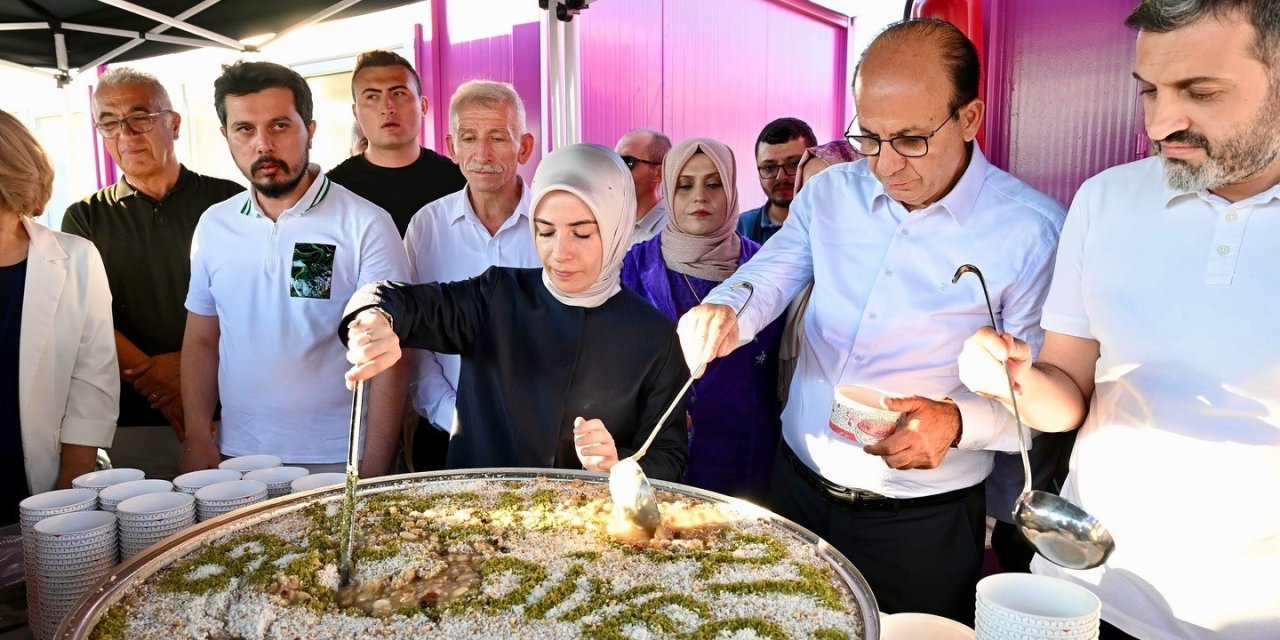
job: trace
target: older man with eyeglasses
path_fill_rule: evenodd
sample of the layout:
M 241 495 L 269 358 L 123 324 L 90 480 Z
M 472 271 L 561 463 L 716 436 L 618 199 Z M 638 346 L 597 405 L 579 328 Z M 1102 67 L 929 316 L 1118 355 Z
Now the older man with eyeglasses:
M 658 235 L 666 225 L 670 213 L 662 193 L 662 163 L 672 144 L 670 139 L 661 132 L 646 128 L 637 128 L 626 132 L 615 145 L 615 152 L 619 154 L 631 173 L 635 187 L 637 202 L 636 221 L 631 244 L 636 245 Z
M 755 157 L 757 172 L 762 189 L 767 197 L 766 203 L 758 208 L 742 212 L 738 222 L 737 232 L 762 245 L 776 233 L 787 219 L 794 196 L 795 186 L 800 160 L 806 149 L 816 145 L 816 138 L 810 126 L 800 119 L 789 117 L 774 119 L 762 129 L 755 144 Z
M 117 68 L 100 77 L 93 98 L 95 125 L 111 157 L 123 174 L 118 182 L 70 206 L 62 221 L 62 230 L 91 240 L 101 254 L 112 293 L 116 344 L 121 380 L 119 425 L 110 454 L 114 466 L 142 468 L 150 478 L 173 478 L 177 473 L 185 427 L 179 381 L 179 366 L 186 316 L 184 302 L 190 277 L 190 245 L 197 222 L 207 208 L 244 190 L 232 181 L 199 175 L 180 165 L 174 150 L 182 119 L 175 110 L 165 89 L 155 77 L 129 68 Z
M 966 338 L 987 323 L 986 301 L 973 282 L 950 283 L 957 266 L 970 262 L 982 268 L 1005 326 L 1038 341 L 1040 310 L 1051 275 L 1057 240 L 1065 216 L 1063 206 L 988 163 L 974 141 L 985 111 L 978 94 L 979 66 L 974 45 L 950 23 L 925 19 L 892 24 L 870 44 L 856 71 L 853 92 L 858 115 L 853 147 L 870 158 L 830 167 L 807 183 L 792 204 L 787 222 L 760 252 L 680 320 L 680 337 L 691 370 L 748 342 L 781 313 L 810 279 L 815 282 L 804 324 L 804 339 L 783 416 L 783 441 L 775 461 L 767 505 L 825 538 L 850 558 L 868 580 L 883 612 L 927 612 L 972 624 L 974 591 L 982 564 L 985 523 L 984 482 L 996 452 L 1017 450 L 1015 420 L 996 402 L 967 391 L 957 376 L 956 359 Z M 899 413 L 887 432 L 863 432 L 859 420 L 846 421 L 833 405 L 846 384 L 871 390 L 869 403 Z M 755 286 L 751 300 L 734 286 L 744 281 Z

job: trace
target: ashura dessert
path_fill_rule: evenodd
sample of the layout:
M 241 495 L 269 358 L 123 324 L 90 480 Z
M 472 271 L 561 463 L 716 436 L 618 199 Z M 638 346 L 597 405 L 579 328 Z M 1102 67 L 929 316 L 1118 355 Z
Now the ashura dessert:
M 611 507 L 605 485 L 553 480 L 467 480 L 407 484 L 362 496 L 356 516 L 358 537 L 352 586 L 340 588 L 337 571 L 339 499 L 332 496 L 228 534 L 186 554 L 132 587 L 97 621 L 93 640 L 363 638 L 545 638 L 630 639 L 795 638 L 822 640 L 862 638 L 862 613 L 854 596 L 811 545 L 774 521 L 726 504 L 707 503 L 658 490 L 663 523 L 654 539 L 640 543 L 619 541 L 606 533 Z

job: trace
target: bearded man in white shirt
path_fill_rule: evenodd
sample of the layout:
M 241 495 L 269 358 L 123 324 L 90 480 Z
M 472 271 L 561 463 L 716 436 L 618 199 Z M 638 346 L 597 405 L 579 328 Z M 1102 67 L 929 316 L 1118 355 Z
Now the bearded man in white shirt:
M 1056 271 L 1043 314 L 1044 344 L 1036 358 L 1024 332 L 983 330 L 969 340 L 959 362 L 961 377 L 972 390 L 1007 400 L 1009 393 L 1001 360 L 1007 361 L 1019 388 L 1018 404 L 1027 425 L 1048 432 L 1080 429 L 1062 494 L 1098 518 L 1112 533 L 1117 548 L 1104 565 L 1088 571 L 1068 571 L 1036 558 L 1032 571 L 1075 581 L 1102 599 L 1103 638 L 1277 638 L 1280 631 L 1280 459 L 1280 287 L 1280 7 L 1272 0 L 1145 0 L 1126 21 L 1138 31 L 1135 76 L 1143 100 L 1146 130 L 1156 156 L 1110 169 L 1087 181 L 1076 195 L 1062 237 Z
M 461 169 L 467 185 L 461 190 L 425 205 L 411 220 L 404 239 L 413 283 L 458 281 L 478 276 L 491 267 L 541 267 L 530 229 L 528 187 L 516 170 L 529 159 L 534 149 L 534 136 L 525 130 L 525 108 L 511 84 L 476 79 L 459 86 L 449 104 L 450 132 L 445 138 L 450 153 Z M 416 352 L 410 391 L 415 408 L 435 429 L 420 423 L 412 445 L 415 471 L 443 469 L 449 434 L 452 433 L 461 359 L 457 355 Z
M 830 167 L 805 185 L 792 205 L 788 222 L 752 260 L 680 320 L 680 335 L 691 370 L 746 343 L 779 314 L 811 279 L 815 281 L 798 364 L 783 417 L 783 442 L 774 464 L 768 507 L 821 535 L 848 556 L 867 578 L 883 612 L 924 611 L 972 624 L 974 590 L 981 568 L 985 522 L 983 486 L 995 451 L 1017 450 L 1016 424 L 998 403 L 967 391 L 957 377 L 955 362 L 965 338 L 988 323 L 986 302 L 976 281 L 950 282 L 958 266 L 972 262 L 984 271 L 994 306 L 1006 325 L 1028 335 L 1036 330 L 1064 214 L 1060 204 L 989 164 L 974 142 L 985 108 L 977 94 L 979 67 L 973 44 L 951 24 L 936 20 L 912 20 L 890 26 L 872 42 L 858 65 L 853 90 L 858 117 L 850 142 L 869 159 Z M 868 447 L 828 426 L 836 385 L 852 384 L 883 391 L 888 409 L 903 412 L 895 433 Z M 751 282 L 755 293 L 736 316 L 748 293 L 734 288 L 739 282 Z

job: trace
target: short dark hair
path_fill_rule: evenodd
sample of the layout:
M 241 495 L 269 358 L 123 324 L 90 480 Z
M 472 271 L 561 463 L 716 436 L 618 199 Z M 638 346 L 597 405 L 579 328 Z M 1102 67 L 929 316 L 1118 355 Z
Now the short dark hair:
M 1208 17 L 1222 18 L 1238 15 L 1248 20 L 1255 30 L 1254 54 L 1257 58 L 1276 73 L 1275 65 L 1280 64 L 1280 4 L 1274 0 L 1143 0 L 1126 19 L 1125 24 L 1132 29 L 1154 33 L 1165 33 L 1183 28 Z
M 232 64 L 222 66 L 223 73 L 215 80 L 214 87 L 215 108 L 221 123 L 225 128 L 227 121 L 225 101 L 227 96 L 241 96 L 253 94 L 271 88 L 282 88 L 290 90 L 293 95 L 295 108 L 304 122 L 311 122 L 313 115 L 313 101 L 311 91 L 304 78 L 292 69 L 275 63 L 264 62 L 238 61 Z
M 863 62 L 875 49 L 907 39 L 933 39 L 938 46 L 938 51 L 947 72 L 951 79 L 953 92 L 948 111 L 952 113 L 979 97 L 978 93 L 981 71 L 978 53 L 972 41 L 952 23 L 934 18 L 914 18 L 893 23 L 880 32 L 864 52 L 855 69 L 855 79 Z
M 366 68 L 376 67 L 401 66 L 408 70 L 418 96 L 422 95 L 421 81 L 415 69 L 405 58 L 394 52 L 385 50 L 371 50 L 359 54 L 356 59 L 356 63 L 352 75 L 352 94 L 354 100 L 356 89 L 355 80 L 359 73 Z
M 817 142 L 816 137 L 809 125 L 802 120 L 792 117 L 782 117 L 769 122 L 761 131 L 756 140 L 754 149 L 757 154 L 762 143 L 771 145 L 782 144 L 796 138 L 803 138 L 806 148 L 815 146 Z

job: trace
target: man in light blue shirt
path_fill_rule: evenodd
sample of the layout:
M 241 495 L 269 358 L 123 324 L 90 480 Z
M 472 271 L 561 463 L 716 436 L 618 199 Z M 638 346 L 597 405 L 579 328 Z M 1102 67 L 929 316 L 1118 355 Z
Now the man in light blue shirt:
M 1064 207 L 989 163 L 974 142 L 985 111 L 978 94 L 978 60 L 972 43 L 952 25 L 937 20 L 912 20 L 888 27 L 868 48 L 855 75 L 854 97 L 858 115 L 849 141 L 869 159 L 831 167 L 806 184 L 793 203 L 788 222 L 757 255 L 680 321 L 680 334 L 691 369 L 746 342 L 780 313 L 809 280 L 815 280 L 798 365 L 783 416 L 783 441 L 774 468 L 768 506 L 823 536 L 851 559 L 871 584 L 883 612 L 922 611 L 972 623 L 974 590 L 981 566 L 985 520 L 982 484 L 992 465 L 993 452 L 1016 450 L 1017 434 L 1012 417 L 997 403 L 967 391 L 957 378 L 956 359 L 965 338 L 988 322 L 986 303 L 977 281 L 950 282 L 958 266 L 971 262 L 983 271 L 1002 325 L 1039 339 L 1040 310 L 1050 279 Z M 856 384 L 883 392 L 886 408 L 902 413 L 895 433 L 867 447 L 829 425 L 836 385 Z M 738 317 L 734 313 L 748 295 L 732 286 L 750 281 L 755 293 Z

